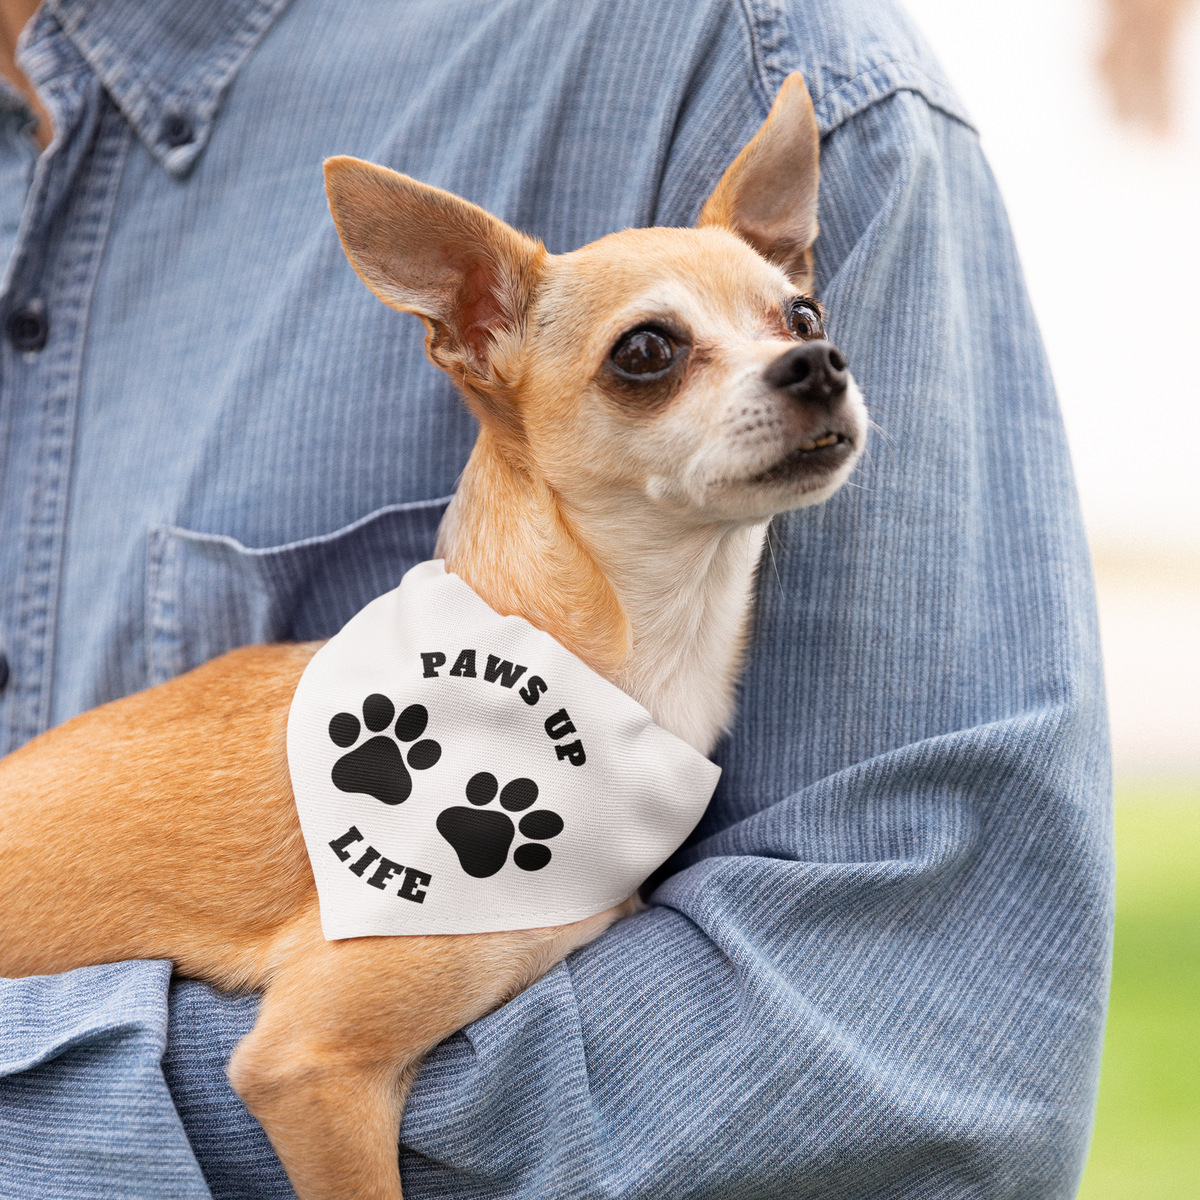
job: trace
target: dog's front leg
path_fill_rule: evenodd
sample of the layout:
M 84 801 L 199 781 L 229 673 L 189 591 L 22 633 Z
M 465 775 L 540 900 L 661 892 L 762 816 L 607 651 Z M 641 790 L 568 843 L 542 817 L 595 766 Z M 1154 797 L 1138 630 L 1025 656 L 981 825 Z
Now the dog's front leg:
M 405 1100 L 424 1055 L 445 1037 L 503 1004 L 576 948 L 596 938 L 611 922 L 636 910 L 636 900 L 583 921 L 555 928 L 437 937 L 375 937 L 326 942 L 321 938 L 315 911 L 287 936 L 283 964 L 268 985 L 257 1023 L 235 1051 L 229 1066 L 230 1082 L 265 1129 L 301 1200 L 401 1200 L 397 1139 Z

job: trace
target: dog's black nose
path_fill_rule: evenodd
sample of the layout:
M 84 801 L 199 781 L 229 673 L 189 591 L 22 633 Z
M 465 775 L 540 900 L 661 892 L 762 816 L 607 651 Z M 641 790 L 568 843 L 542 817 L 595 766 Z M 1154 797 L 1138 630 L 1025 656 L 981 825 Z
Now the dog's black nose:
M 785 391 L 793 399 L 828 407 L 846 390 L 849 379 L 845 358 L 831 342 L 824 340 L 814 340 L 795 346 L 776 359 L 764 372 L 764 380 L 771 386 Z

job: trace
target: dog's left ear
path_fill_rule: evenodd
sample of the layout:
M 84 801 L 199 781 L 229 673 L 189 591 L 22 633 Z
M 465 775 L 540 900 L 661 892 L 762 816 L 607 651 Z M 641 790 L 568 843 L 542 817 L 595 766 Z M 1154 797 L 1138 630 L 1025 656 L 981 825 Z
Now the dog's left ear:
M 330 206 L 344 249 L 358 275 L 377 296 L 391 307 L 419 316 L 429 331 L 425 346 L 430 360 L 453 376 L 478 417 L 498 430 L 518 431 L 519 419 L 504 395 L 505 360 L 523 335 L 525 317 L 547 255 L 544 247 L 477 206 L 449 193 L 375 164 L 344 156 L 325 161 L 325 180 Z
M 810 290 L 812 279 L 811 247 L 818 233 L 817 209 L 819 182 L 819 136 L 811 100 L 801 75 L 795 72 L 786 78 L 763 125 L 731 164 L 702 209 L 696 227 L 719 226 L 735 232 L 770 261 L 780 266 L 800 289 Z

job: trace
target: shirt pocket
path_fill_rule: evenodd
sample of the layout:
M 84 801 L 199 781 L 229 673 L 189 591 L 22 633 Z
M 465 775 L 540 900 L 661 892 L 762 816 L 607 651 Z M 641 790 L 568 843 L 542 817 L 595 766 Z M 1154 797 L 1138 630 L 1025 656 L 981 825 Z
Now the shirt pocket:
M 159 684 L 243 644 L 328 638 L 371 600 L 397 586 L 407 569 L 432 557 L 437 528 L 451 497 L 384 507 L 335 532 L 275 547 L 251 548 L 228 536 L 196 532 L 173 526 L 157 526 L 150 530 L 147 581 L 147 666 L 150 685 Z

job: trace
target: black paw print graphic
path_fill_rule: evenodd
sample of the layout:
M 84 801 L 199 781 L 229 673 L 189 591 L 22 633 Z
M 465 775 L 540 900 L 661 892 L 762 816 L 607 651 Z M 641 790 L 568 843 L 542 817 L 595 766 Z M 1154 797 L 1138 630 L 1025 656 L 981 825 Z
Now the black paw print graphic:
M 428 720 L 428 711 L 422 704 L 412 704 L 404 709 L 395 723 L 394 731 L 371 738 L 337 760 L 331 771 L 331 780 L 343 792 L 369 794 L 386 805 L 402 804 L 412 793 L 412 779 L 396 739 L 403 743 L 415 742 L 408 751 L 407 764 L 413 770 L 426 770 L 435 765 L 441 757 L 441 745 L 433 739 L 417 740 L 425 730 Z M 374 692 L 362 704 L 363 723 L 370 732 L 379 733 L 391 725 L 396 708 L 387 696 Z M 350 747 L 358 740 L 361 730 L 359 719 L 351 713 L 343 712 L 332 717 L 329 727 L 329 737 L 339 747 Z
M 501 789 L 495 776 L 488 772 L 479 772 L 468 781 L 465 791 L 472 808 L 457 806 L 441 811 L 436 820 L 437 829 L 455 851 L 464 871 L 475 878 L 485 878 L 494 875 L 504 866 L 518 826 L 503 812 L 485 808 L 499 795 L 500 806 L 509 812 L 520 812 L 531 807 L 537 801 L 539 790 L 535 781 L 523 777 L 512 780 Z M 515 865 L 525 871 L 536 871 L 545 867 L 553 857 L 550 848 L 542 843 L 562 833 L 564 822 L 558 814 L 549 810 L 537 810 L 520 818 L 519 829 L 522 836 L 533 840 L 518 846 L 511 857 Z

